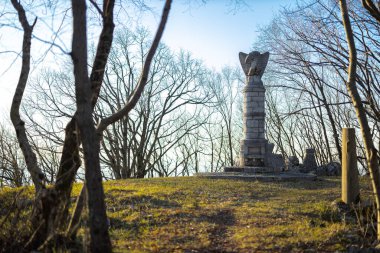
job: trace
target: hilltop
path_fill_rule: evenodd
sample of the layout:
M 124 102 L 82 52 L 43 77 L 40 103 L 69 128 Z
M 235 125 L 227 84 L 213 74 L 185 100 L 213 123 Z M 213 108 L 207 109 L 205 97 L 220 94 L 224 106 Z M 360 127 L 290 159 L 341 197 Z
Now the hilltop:
M 108 211 L 111 223 L 111 235 L 116 252 L 130 251 L 189 252 L 250 252 L 254 251 L 275 252 L 303 251 L 309 249 L 329 251 L 344 250 L 357 239 L 355 225 L 342 222 L 338 211 L 330 204 L 340 197 L 340 178 L 326 178 L 319 181 L 310 182 L 266 182 L 234 180 L 214 180 L 189 177 L 183 178 L 168 178 L 137 180 L 112 181 L 105 183 L 105 187 Z
M 351 245 L 360 246 L 361 242 L 358 228 L 354 221 L 348 219 L 344 220 L 332 202 L 340 197 L 340 178 L 323 178 L 316 181 L 294 182 L 260 182 L 256 181 L 211 179 L 192 177 L 173 178 L 136 179 L 104 182 L 107 205 L 107 211 L 110 222 L 110 232 L 115 252 L 287 252 L 322 251 L 326 252 L 344 251 Z M 0 198 L 4 199 L 12 195 L 15 189 L 1 192 Z M 77 184 L 74 189 L 74 195 L 78 195 L 81 185 Z M 363 188 L 361 193 L 368 195 L 369 189 Z

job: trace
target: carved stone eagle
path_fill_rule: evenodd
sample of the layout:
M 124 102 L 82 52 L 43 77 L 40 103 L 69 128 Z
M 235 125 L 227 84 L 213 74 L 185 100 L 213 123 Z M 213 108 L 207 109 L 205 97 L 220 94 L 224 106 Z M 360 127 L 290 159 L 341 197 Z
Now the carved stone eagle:
M 244 72 L 247 76 L 257 76 L 261 79 L 267 65 L 269 58 L 269 52 L 264 52 L 266 53 L 261 54 L 257 51 L 254 51 L 248 54 L 241 52 L 239 54 L 239 59 Z

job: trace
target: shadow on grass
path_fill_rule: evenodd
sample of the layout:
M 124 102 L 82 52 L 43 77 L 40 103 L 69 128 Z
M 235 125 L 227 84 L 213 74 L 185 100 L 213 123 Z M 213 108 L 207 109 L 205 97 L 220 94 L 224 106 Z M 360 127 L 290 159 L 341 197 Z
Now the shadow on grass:
M 105 191 L 106 197 L 108 197 L 112 194 L 129 194 L 137 191 L 135 190 L 130 190 L 117 188 L 115 189 L 106 189 Z
M 230 238 L 228 232 L 228 228 L 236 224 L 236 220 L 232 210 L 230 209 L 223 209 L 215 211 L 212 211 L 208 209 L 197 209 L 193 212 L 185 211 L 177 212 L 170 215 L 166 215 L 154 217 L 147 212 L 141 212 L 137 220 L 128 222 L 121 219 L 113 218 L 111 220 L 111 227 L 114 229 L 120 229 L 127 230 L 131 240 L 137 240 L 147 228 L 156 228 L 168 226 L 166 230 L 168 241 L 171 249 L 176 247 L 174 246 L 182 247 L 182 245 L 194 245 L 194 247 L 190 247 L 184 251 L 187 252 L 236 252 L 233 250 L 235 247 L 234 243 Z M 204 248 L 200 248 L 197 244 L 198 241 L 197 232 L 201 225 L 203 228 L 207 223 L 206 231 L 210 244 Z M 183 233 L 173 233 L 179 229 Z M 190 224 L 193 223 L 192 228 L 185 224 Z
M 265 251 L 274 252 L 379 252 L 377 251 L 350 251 L 347 249 L 353 245 L 359 245 L 360 241 L 358 238 L 350 237 L 350 239 L 346 238 L 346 236 L 342 233 L 336 233 L 327 240 L 322 243 L 320 242 L 315 242 L 311 241 L 307 242 L 303 241 L 291 243 L 289 243 L 280 247 L 268 248 L 263 247 L 261 250 Z
M 107 194 L 107 207 L 108 211 L 115 212 L 123 210 L 128 210 L 131 212 L 138 210 L 145 210 L 155 208 L 177 208 L 182 206 L 175 201 L 171 201 L 163 199 L 156 198 L 151 196 L 144 195 L 140 196 L 119 196 L 119 198 L 108 193 Z
M 255 183 L 259 183 L 265 185 L 276 185 L 289 188 L 302 189 L 308 189 L 312 190 L 317 189 L 322 189 L 335 188 L 340 186 L 340 177 L 318 177 L 314 180 L 305 177 L 305 179 L 300 178 L 294 179 L 286 179 L 288 178 L 280 179 L 274 179 L 270 178 L 266 179 L 250 177 L 242 177 L 236 178 L 238 177 L 225 178 L 227 177 L 219 178 L 218 177 L 212 178 L 208 178 L 204 177 L 205 179 L 214 180 L 229 180 L 237 182 Z
M 299 179 L 295 180 L 291 180 L 275 181 L 277 180 L 271 181 L 263 181 L 259 183 L 263 184 L 272 185 L 276 185 L 282 187 L 304 190 L 313 190 L 328 189 L 339 188 L 340 186 L 340 182 L 338 178 L 337 177 L 334 177 L 330 178 L 318 178 L 315 180 L 311 180 L 307 179 L 305 180 Z
M 228 209 L 223 209 L 211 214 L 207 213 L 203 213 L 197 216 L 196 221 L 200 223 L 202 222 L 206 222 L 210 223 L 210 227 L 207 229 L 208 239 L 211 243 L 205 247 L 197 247 L 195 237 L 194 240 L 194 247 L 190 247 L 183 252 L 217 252 L 232 253 L 239 252 L 235 250 L 236 246 L 235 242 L 231 240 L 231 239 L 228 233 L 228 228 L 236 224 L 236 220 L 232 210 Z M 179 243 L 179 240 L 169 240 L 173 243 Z
M 208 231 L 209 235 L 210 245 L 207 250 L 205 248 L 204 250 L 200 249 L 202 253 L 202 251 L 207 252 L 235 252 L 229 249 L 234 248 L 228 236 L 228 227 L 236 224 L 236 220 L 233 213 L 230 209 L 223 209 L 214 214 L 208 215 L 205 217 L 208 222 L 216 224 L 213 228 Z

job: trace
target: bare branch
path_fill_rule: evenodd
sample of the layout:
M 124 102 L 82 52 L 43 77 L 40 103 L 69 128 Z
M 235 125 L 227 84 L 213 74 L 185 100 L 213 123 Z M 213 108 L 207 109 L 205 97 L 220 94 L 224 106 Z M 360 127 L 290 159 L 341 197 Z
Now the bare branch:
M 370 15 L 374 18 L 380 23 L 380 12 L 379 5 L 377 7 L 372 0 L 362 0 L 362 4 L 367 11 L 368 11 Z M 378 5 L 379 3 L 378 1 Z
M 171 5 L 172 1 L 171 0 L 167 0 L 164 7 L 160 23 L 154 39 L 150 49 L 145 60 L 138 84 L 136 88 L 133 92 L 129 100 L 121 110 L 110 116 L 101 120 L 97 128 L 98 133 L 102 133 L 109 125 L 119 120 L 123 117 L 127 115 L 134 107 L 138 101 L 144 89 L 148 79 L 148 76 L 151 63 L 157 49 L 160 41 L 163 34 L 170 10 Z

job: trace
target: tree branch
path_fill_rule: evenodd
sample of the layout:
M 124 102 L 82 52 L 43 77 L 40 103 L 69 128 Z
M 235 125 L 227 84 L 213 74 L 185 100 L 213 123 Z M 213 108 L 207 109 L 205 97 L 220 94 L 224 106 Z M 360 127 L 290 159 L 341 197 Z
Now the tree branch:
M 144 89 L 147 82 L 151 63 L 157 49 L 165 28 L 168 17 L 170 10 L 172 0 L 167 0 L 164 7 L 160 23 L 154 39 L 146 58 L 143 67 L 138 84 L 136 88 L 133 92 L 130 98 L 123 108 L 108 117 L 102 119 L 98 125 L 97 129 L 98 133 L 102 133 L 109 125 L 119 120 L 123 117 L 127 115 L 134 107 L 138 101 Z

